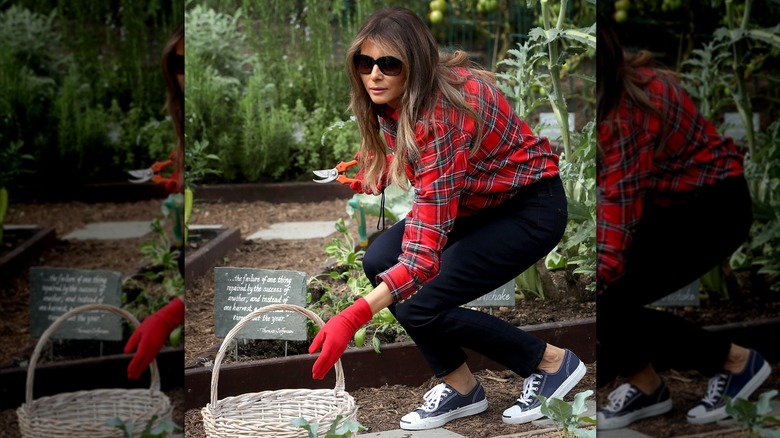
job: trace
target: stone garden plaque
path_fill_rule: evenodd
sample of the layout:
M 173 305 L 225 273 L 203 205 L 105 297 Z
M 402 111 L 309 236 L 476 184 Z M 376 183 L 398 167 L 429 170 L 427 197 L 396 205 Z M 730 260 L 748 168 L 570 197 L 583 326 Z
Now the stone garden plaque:
M 266 270 L 245 268 L 215 267 L 214 271 L 215 279 L 215 335 L 222 338 L 245 316 L 259 308 L 274 304 L 290 304 L 306 307 L 306 276 L 304 272 L 284 270 Z M 288 312 L 272 312 L 260 316 L 242 328 L 235 339 L 259 339 L 303 341 L 307 339 L 306 318 L 303 314 Z
M 481 297 L 466 304 L 466 306 L 473 307 L 490 307 L 515 306 L 515 279 L 511 279 L 508 283 Z
M 121 307 L 121 273 L 113 271 L 38 267 L 30 267 L 30 331 L 32 336 L 39 337 L 59 317 L 73 308 L 88 304 L 105 304 Z M 108 312 L 97 311 L 79 314 L 66 321 L 51 337 L 57 339 L 83 339 L 113 341 L 122 340 L 122 318 L 118 315 Z
M 691 306 L 695 307 L 700 305 L 700 284 L 699 279 L 688 285 L 652 303 L 651 306 L 660 307 L 680 307 Z

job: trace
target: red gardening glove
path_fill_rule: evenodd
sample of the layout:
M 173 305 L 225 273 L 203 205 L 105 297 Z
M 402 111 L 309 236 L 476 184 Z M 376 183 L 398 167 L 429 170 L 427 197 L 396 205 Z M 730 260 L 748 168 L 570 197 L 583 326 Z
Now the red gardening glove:
M 142 373 L 150 364 L 159 352 L 170 333 L 184 321 L 184 302 L 178 298 L 174 298 L 171 302 L 148 317 L 140 324 L 131 336 L 124 348 L 126 355 L 138 348 L 136 353 L 128 366 L 128 379 L 138 379 Z
M 350 188 L 354 191 L 358 193 L 372 194 L 373 193 L 368 193 L 363 190 L 363 186 L 364 174 L 362 166 L 358 171 L 354 178 L 354 181 L 349 184 Z M 377 188 L 380 193 L 381 193 L 387 181 L 388 177 L 389 170 L 393 159 L 393 154 L 386 154 L 386 162 L 385 171 L 379 184 Z M 355 159 L 358 159 L 358 154 L 356 154 Z
M 309 353 L 313 354 L 322 347 L 322 352 L 314 364 L 312 370 L 312 377 L 319 380 L 323 379 L 329 370 L 334 366 L 345 350 L 349 342 L 360 327 L 372 319 L 373 315 L 370 307 L 365 299 L 361 297 L 352 305 L 330 319 L 315 337 L 309 349 Z

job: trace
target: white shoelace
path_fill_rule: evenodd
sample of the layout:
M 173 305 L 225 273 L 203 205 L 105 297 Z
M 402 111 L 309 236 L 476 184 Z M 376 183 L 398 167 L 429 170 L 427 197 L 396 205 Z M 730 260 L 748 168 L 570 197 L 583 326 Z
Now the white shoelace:
M 520 396 L 517 400 L 520 403 L 529 406 L 532 402 L 537 400 L 532 397 L 537 393 L 540 382 L 542 377 L 540 374 L 534 373 L 524 380 L 523 390 Z
M 709 406 L 714 406 L 718 402 L 722 395 L 727 378 L 726 375 L 721 373 L 716 375 L 710 379 L 709 379 L 707 392 L 702 399 L 703 403 Z
M 431 412 L 437 409 L 444 395 L 452 392 L 452 389 L 448 387 L 445 383 L 440 383 L 430 390 L 425 393 L 424 397 L 425 402 L 420 408 L 427 412 Z
M 629 383 L 624 383 L 608 395 L 609 404 L 607 410 L 611 412 L 616 412 L 620 411 L 623 407 L 626 401 L 634 395 L 638 390 Z

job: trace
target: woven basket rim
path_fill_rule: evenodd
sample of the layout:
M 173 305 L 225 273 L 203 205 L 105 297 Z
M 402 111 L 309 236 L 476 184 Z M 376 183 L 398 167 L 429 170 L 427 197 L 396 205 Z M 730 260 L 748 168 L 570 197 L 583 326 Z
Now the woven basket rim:
M 273 304 L 254 310 L 245 316 L 231 329 L 223 340 L 219 350 L 215 358 L 212 370 L 211 389 L 210 399 L 212 405 L 216 405 L 218 400 L 218 384 L 220 368 L 230 342 L 233 340 L 240 330 L 252 320 L 267 313 L 278 311 L 285 311 L 299 313 L 313 320 L 318 326 L 323 327 L 324 323 L 318 315 L 310 310 L 297 305 L 289 304 Z M 345 390 L 345 378 L 341 359 L 338 359 L 334 367 L 336 374 L 335 390 Z
M 254 399 L 273 396 L 276 400 L 293 395 L 290 400 L 300 399 L 309 403 L 308 407 L 321 407 L 313 402 L 319 397 L 332 397 L 332 404 L 324 405 L 328 410 L 315 418 L 308 418 L 309 421 L 332 420 L 338 415 L 342 416 L 341 422 L 357 418 L 357 405 L 353 397 L 345 390 L 343 368 L 340 358 L 335 365 L 336 383 L 334 389 L 294 389 L 265 391 L 229 396 L 218 401 L 217 396 L 219 370 L 230 342 L 241 329 L 251 320 L 266 313 L 277 311 L 288 311 L 303 314 L 322 327 L 324 323 L 320 317 L 313 312 L 300 306 L 288 304 L 276 304 L 257 309 L 242 318 L 226 336 L 215 359 L 212 371 L 210 402 L 200 409 L 207 437 L 223 437 L 248 436 L 278 437 L 305 436 L 304 430 L 293 427 L 291 421 L 304 415 L 290 411 L 269 413 L 265 419 L 265 406 L 262 402 Z M 238 436 L 235 431 L 220 431 L 217 423 L 227 423 L 243 428 Z M 259 417 L 250 421 L 238 417 L 251 412 Z M 248 407 L 239 410 L 226 405 L 234 402 Z M 305 410 L 299 406 L 299 412 Z M 317 436 L 323 436 L 324 430 Z M 320 428 L 326 426 L 321 423 Z
M 172 406 L 167 395 L 160 390 L 160 374 L 155 358 L 150 365 L 151 379 L 150 388 L 101 388 L 63 392 L 33 399 L 34 380 L 36 367 L 44 345 L 55 331 L 66 321 L 75 315 L 93 311 L 105 311 L 118 314 L 136 327 L 140 324 L 132 314 L 116 306 L 104 304 L 89 304 L 73 308 L 56 319 L 44 332 L 38 341 L 29 362 L 27 374 L 25 402 L 16 410 L 22 436 L 26 438 L 35 438 L 53 436 L 91 436 L 92 431 L 102 437 L 113 430 L 100 421 L 118 417 L 125 421 L 150 421 L 155 414 L 159 420 L 172 420 Z M 57 406 L 73 406 L 79 408 L 74 410 L 58 408 Z M 109 415 L 103 412 L 107 406 L 112 407 Z M 144 398 L 140 404 L 132 404 L 140 398 Z M 59 413 L 61 418 L 57 417 L 55 413 Z
M 136 327 L 140 325 L 139 321 L 131 314 L 125 310 L 113 305 L 103 304 L 89 304 L 76 307 L 63 314 L 54 321 L 44 332 L 39 339 L 29 361 L 26 382 L 26 394 L 25 399 L 27 403 L 31 403 L 33 399 L 33 388 L 36 366 L 44 346 L 53 333 L 70 318 L 76 315 L 92 311 L 107 311 L 118 315 L 126 319 Z M 151 376 L 150 389 L 156 390 L 160 391 L 160 374 L 155 357 L 151 362 L 150 367 Z

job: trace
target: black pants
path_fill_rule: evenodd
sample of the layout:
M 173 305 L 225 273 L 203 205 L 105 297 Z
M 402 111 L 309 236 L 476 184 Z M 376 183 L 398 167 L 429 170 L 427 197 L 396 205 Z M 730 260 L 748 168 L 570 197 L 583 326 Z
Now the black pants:
M 752 208 L 749 190 L 743 177 L 729 179 L 698 192 L 679 204 L 667 207 L 647 207 L 631 244 L 626 253 L 624 275 L 597 298 L 597 384 L 602 387 L 618 376 L 626 377 L 635 374 L 650 363 L 657 369 L 697 370 L 706 375 L 713 375 L 721 370 L 732 342 L 719 334 L 707 331 L 679 316 L 644 306 L 691 283 L 731 255 L 746 240 L 752 220 Z
M 500 206 L 485 210 L 473 216 L 457 218 L 442 254 L 439 274 L 424 285 L 420 291 L 405 301 L 391 305 L 390 309 L 417 345 L 437 377 L 443 377 L 461 366 L 467 359 L 462 347 L 471 349 L 503 365 L 524 377 L 534 372 L 546 347 L 545 342 L 496 317 L 483 312 L 466 309 L 461 306 L 503 285 L 520 274 L 552 250 L 562 237 L 567 221 L 566 199 L 560 178 L 556 176 L 527 186 L 511 199 Z M 400 255 L 405 221 L 401 221 L 382 234 L 369 246 L 362 263 L 369 279 L 374 282 L 377 274 L 396 264 Z

